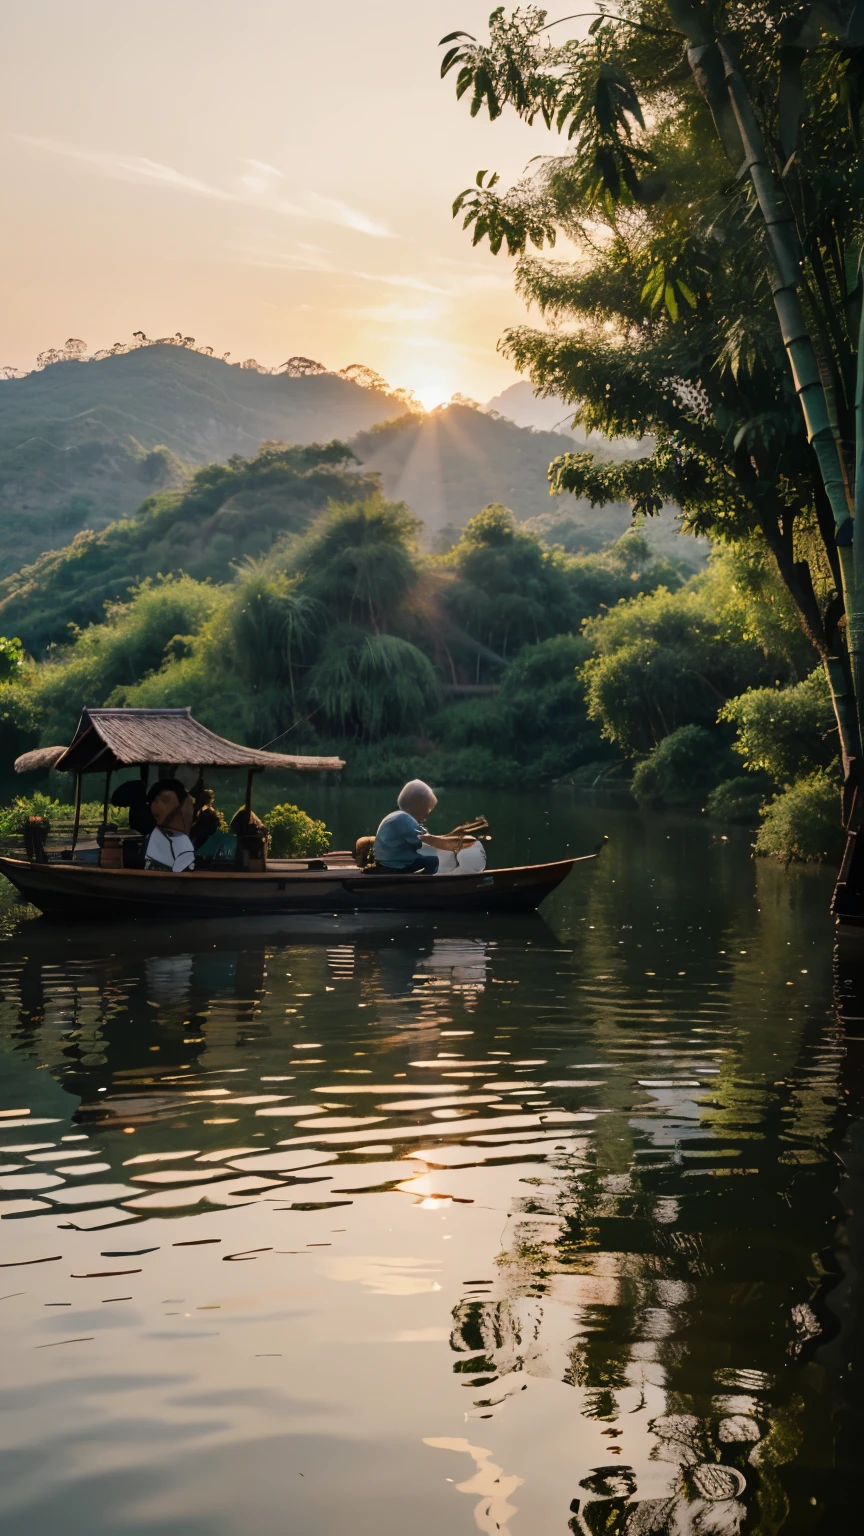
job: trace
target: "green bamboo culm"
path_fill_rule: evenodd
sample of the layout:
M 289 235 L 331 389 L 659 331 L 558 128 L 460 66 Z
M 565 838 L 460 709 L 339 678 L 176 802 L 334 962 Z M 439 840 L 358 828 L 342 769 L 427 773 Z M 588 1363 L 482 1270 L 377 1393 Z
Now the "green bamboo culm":
M 791 205 L 774 175 L 744 79 L 728 44 L 714 35 L 707 12 L 685 0 L 666 0 L 672 21 L 687 39 L 687 59 L 695 81 L 712 114 L 721 142 L 738 175 L 748 174 L 764 222 L 766 242 L 772 268 L 772 296 L 805 426 L 833 517 L 846 623 L 848 673 L 839 650 L 825 661 L 833 693 L 846 782 L 851 788 L 861 756 L 864 637 L 864 609 L 859 599 L 864 586 L 864 530 L 864 519 L 859 520 L 857 542 L 852 507 L 838 436 L 800 296 L 802 253 Z M 862 409 L 857 412 L 858 442 L 862 445 Z M 861 349 L 859 345 L 859 397 L 861 393 Z
M 846 619 L 847 643 L 854 695 L 850 700 L 847 686 L 837 695 L 838 719 L 846 771 L 853 760 L 860 759 L 862 731 L 862 659 L 864 655 L 864 609 L 860 600 L 864 587 L 864 519 L 855 528 L 838 437 L 800 297 L 802 253 L 792 210 L 772 171 L 746 85 L 726 43 L 718 41 L 727 90 L 744 151 L 744 160 L 764 221 L 767 246 L 772 266 L 772 296 L 810 444 L 815 454 L 834 519 Z M 861 411 L 855 401 L 859 441 Z M 858 353 L 859 392 L 861 376 L 861 346 Z

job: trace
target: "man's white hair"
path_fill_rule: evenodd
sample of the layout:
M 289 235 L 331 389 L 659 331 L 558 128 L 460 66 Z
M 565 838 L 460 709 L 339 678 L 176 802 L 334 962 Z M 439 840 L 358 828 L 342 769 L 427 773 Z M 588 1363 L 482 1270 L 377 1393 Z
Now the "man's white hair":
M 415 779 L 407 783 L 400 792 L 397 802 L 400 809 L 412 814 L 415 810 L 419 811 L 421 816 L 430 812 L 437 804 L 437 798 L 430 786 L 421 780 Z

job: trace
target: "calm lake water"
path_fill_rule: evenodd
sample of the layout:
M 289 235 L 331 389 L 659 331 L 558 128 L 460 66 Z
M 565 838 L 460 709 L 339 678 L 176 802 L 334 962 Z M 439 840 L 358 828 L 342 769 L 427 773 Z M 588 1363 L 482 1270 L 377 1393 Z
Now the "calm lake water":
M 0 1323 L 3 1353 L 0 1531 L 31 1536 L 338 1536 L 458 1536 L 469 1533 L 715 1536 L 846 1530 L 860 1484 L 862 1350 L 853 1317 L 862 1237 L 860 1079 L 833 1012 L 829 879 L 752 862 L 747 833 L 721 842 L 702 821 L 603 809 L 565 793 L 533 798 L 451 791 L 436 818 L 440 828 L 483 809 L 493 822 L 495 862 L 532 861 L 612 838 L 600 861 L 577 871 L 535 919 L 359 919 L 68 929 L 7 908 L 0 952 Z M 385 792 L 318 790 L 304 798 L 346 845 L 389 807 Z

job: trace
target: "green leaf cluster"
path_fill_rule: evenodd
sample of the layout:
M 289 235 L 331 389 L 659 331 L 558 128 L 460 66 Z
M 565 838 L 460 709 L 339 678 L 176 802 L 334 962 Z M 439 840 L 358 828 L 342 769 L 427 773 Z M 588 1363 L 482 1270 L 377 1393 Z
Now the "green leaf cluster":
M 842 848 L 842 832 L 838 816 L 839 786 L 837 774 L 818 769 L 790 786 L 764 807 L 755 846 L 759 856 L 776 858 L 787 864 L 791 862 L 821 862 L 828 858 L 838 858 Z
M 767 773 L 779 784 L 787 785 L 801 776 L 836 765 L 838 758 L 836 725 L 829 688 L 823 670 L 819 667 L 801 682 L 789 687 L 752 689 L 729 701 L 720 711 L 720 718 L 735 726 L 737 734 L 734 746 L 748 769 Z
M 800 654 L 797 636 L 772 623 L 746 631 L 739 610 L 749 606 L 740 589 L 733 557 L 715 556 L 706 575 L 694 578 L 676 593 L 663 588 L 630 601 L 587 623 L 583 632 L 594 652 L 583 668 L 589 716 L 600 723 L 603 735 L 629 757 L 644 755 L 683 726 L 714 727 L 723 704 L 748 688 L 777 681 L 795 681 Z
M 264 822 L 270 837 L 269 853 L 275 858 L 288 858 L 311 857 L 326 853 L 330 850 L 331 835 L 323 821 L 313 819 L 295 804 L 283 803 L 273 807 L 264 817 Z
M 862 313 L 864 25 L 852 0 L 790 7 L 766 0 L 753 7 L 728 0 L 702 7 L 684 0 L 625 0 L 593 21 L 586 38 L 569 37 L 538 8 L 492 12 L 486 41 L 458 36 L 441 72 L 457 69 L 460 94 L 472 89 L 472 109 L 497 117 L 507 108 L 563 140 L 559 153 L 536 157 L 528 177 L 509 192 L 487 174 L 458 204 L 474 235 L 518 254 L 516 285 L 544 322 L 508 331 L 502 349 L 541 392 L 562 396 L 584 428 L 644 441 L 646 451 L 631 463 L 597 463 L 590 453 L 564 453 L 549 467 L 552 489 L 581 496 L 597 507 L 626 500 L 640 519 L 677 505 L 688 528 L 735 546 L 754 570 L 769 556 L 781 588 L 766 607 L 764 582 L 744 591 L 741 653 L 736 658 L 716 614 L 697 613 L 690 593 L 693 646 L 668 642 L 634 614 L 660 612 L 663 602 L 635 604 L 628 642 L 614 643 L 615 623 L 594 626 L 595 656 L 585 669 L 590 709 L 609 739 L 636 755 L 690 724 L 711 730 L 716 707 L 745 688 L 792 682 L 822 661 L 840 730 L 828 743 L 849 769 L 858 752 L 844 612 L 846 586 L 834 530 L 861 474 L 850 445 L 856 442 L 857 358 Z M 778 224 L 768 239 L 784 271 L 801 269 L 798 299 L 826 416 L 811 448 L 785 349 L 763 240 L 769 215 L 757 176 L 773 178 Z M 810 648 L 809 665 L 782 666 L 775 632 L 791 610 Z M 575 259 L 556 261 L 534 254 L 563 233 L 575 244 Z M 744 152 L 744 133 L 762 154 L 758 176 Z M 729 70 L 740 83 L 735 116 Z

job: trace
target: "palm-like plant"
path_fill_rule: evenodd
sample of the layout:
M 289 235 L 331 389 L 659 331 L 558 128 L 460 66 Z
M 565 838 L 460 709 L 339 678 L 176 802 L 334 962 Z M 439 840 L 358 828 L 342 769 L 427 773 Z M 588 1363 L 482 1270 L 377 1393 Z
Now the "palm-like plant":
M 520 648 L 576 626 L 579 617 L 562 557 L 544 548 L 536 537 L 520 530 L 510 509 L 492 503 L 468 523 L 460 540 L 447 557 L 455 578 L 444 596 L 450 612 L 465 632 L 493 650 L 502 658 L 512 655 Z
M 393 613 L 404 600 L 417 577 L 418 566 L 412 547 L 421 522 L 401 503 L 389 503 L 378 495 L 354 504 L 334 503 L 308 534 L 288 551 L 286 559 L 287 570 L 301 579 L 303 591 L 348 623 L 366 623 L 376 634 L 384 632 Z
M 236 587 L 223 617 L 225 636 L 234 668 L 249 681 L 259 686 L 264 683 L 280 685 L 287 683 L 293 708 L 296 701 L 296 667 L 306 657 L 312 641 L 322 628 L 325 615 L 319 601 L 301 590 L 297 580 L 291 581 L 274 569 L 272 559 L 247 562 L 240 570 Z
M 413 644 L 392 635 L 372 635 L 353 626 L 343 625 L 333 631 L 308 678 L 306 699 L 321 715 L 323 723 L 339 733 L 367 740 L 377 740 L 386 733 L 416 732 L 421 721 L 440 703 L 440 683 L 433 664 Z

